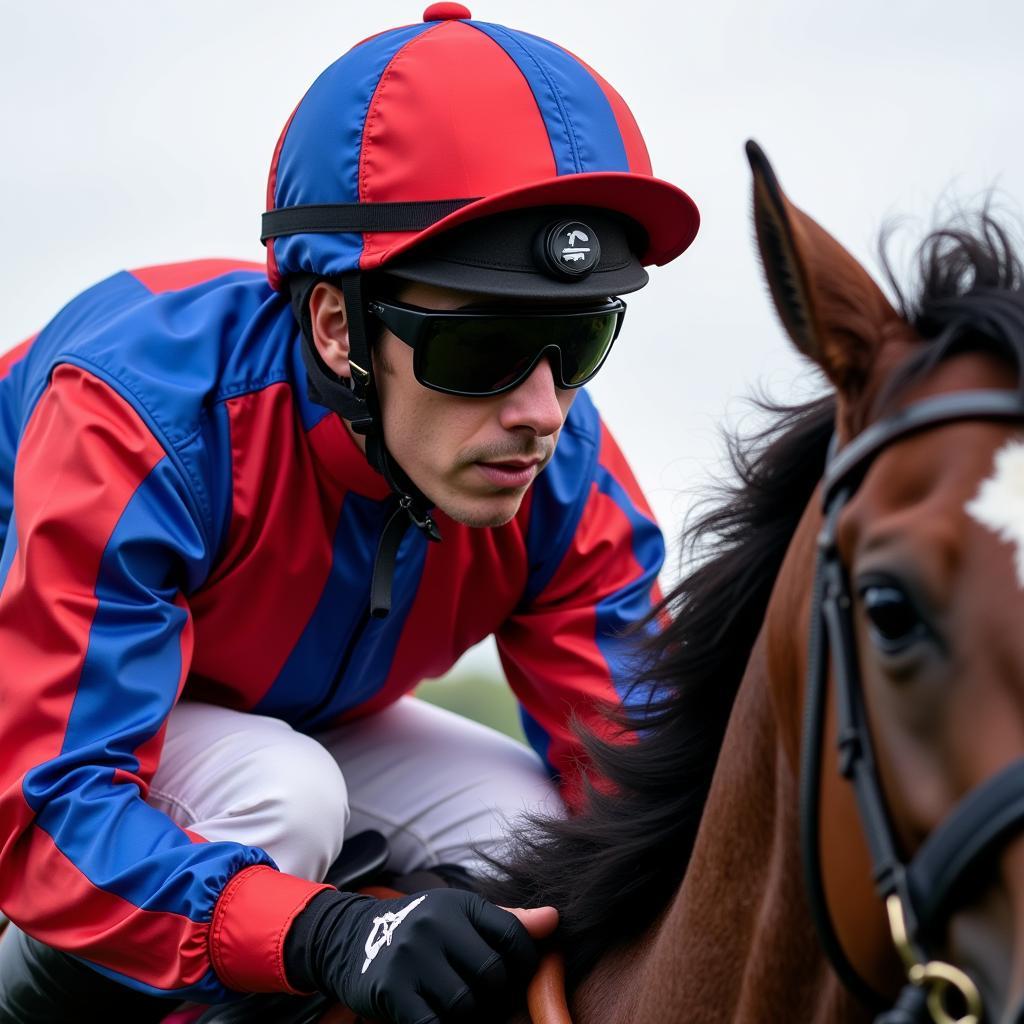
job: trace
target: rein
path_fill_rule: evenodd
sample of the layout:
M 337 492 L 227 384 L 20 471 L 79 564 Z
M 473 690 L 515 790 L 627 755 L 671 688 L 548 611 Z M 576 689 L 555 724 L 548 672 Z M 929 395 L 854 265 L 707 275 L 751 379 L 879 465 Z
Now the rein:
M 1024 396 L 1014 391 L 978 390 L 941 395 L 918 402 L 874 424 L 830 458 L 823 484 L 824 525 L 819 535 L 812 610 L 800 773 L 801 848 L 808 899 L 822 945 L 838 976 L 861 1001 L 878 1008 L 883 1001 L 856 972 L 840 946 L 825 899 L 819 848 L 819 807 L 824 717 L 830 662 L 833 669 L 840 773 L 853 784 L 879 897 L 885 902 L 893 942 L 907 971 L 909 983 L 894 1008 L 876 1019 L 876 1024 L 914 1024 L 930 1016 L 938 1024 L 979 1024 L 983 1010 L 979 990 L 968 974 L 953 965 L 929 958 L 927 951 L 951 915 L 958 885 L 1011 836 L 1024 828 L 1024 758 L 1015 761 L 964 797 L 908 862 L 901 858 L 884 800 L 869 733 L 857 653 L 849 580 L 836 546 L 839 517 L 880 452 L 900 439 L 933 427 L 964 420 L 1024 421 Z M 947 994 L 957 992 L 966 1010 L 959 1018 L 948 1009 Z
M 566 998 L 564 957 L 556 950 L 545 954 L 528 988 L 527 995 L 527 1007 L 532 1024 L 573 1024 Z

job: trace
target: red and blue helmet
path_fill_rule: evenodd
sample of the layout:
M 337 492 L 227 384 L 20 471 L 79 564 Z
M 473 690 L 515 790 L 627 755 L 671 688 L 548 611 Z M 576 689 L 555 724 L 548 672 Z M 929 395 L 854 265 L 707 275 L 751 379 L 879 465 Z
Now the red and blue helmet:
M 380 268 L 437 234 L 489 215 L 526 208 L 574 205 L 613 211 L 640 225 L 645 235 L 641 263 L 662 265 L 678 256 L 694 238 L 700 220 L 695 205 L 682 190 L 653 176 L 648 152 L 634 118 L 618 93 L 586 63 L 556 44 L 526 33 L 475 19 L 458 3 L 436 3 L 425 11 L 423 23 L 386 31 L 363 41 L 326 69 L 307 91 L 282 132 L 271 164 L 263 237 L 267 244 L 269 281 L 277 288 L 291 274 L 341 275 Z

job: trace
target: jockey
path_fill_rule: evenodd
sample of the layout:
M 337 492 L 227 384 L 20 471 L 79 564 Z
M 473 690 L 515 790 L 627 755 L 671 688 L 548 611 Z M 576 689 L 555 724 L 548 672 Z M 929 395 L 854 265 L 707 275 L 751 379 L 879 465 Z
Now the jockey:
M 0 361 L 0 907 L 42 952 L 74 965 L 76 984 L 50 987 L 48 1010 L 25 1010 L 4 980 L 19 969 L 9 927 L 0 952 L 0 1020 L 74 1019 L 82 972 L 113 1019 L 156 1019 L 171 1000 L 224 1001 L 244 992 L 327 992 L 369 1018 L 406 1024 L 477 1019 L 487 998 L 515 999 L 535 960 L 534 937 L 550 926 L 451 888 L 384 903 L 321 884 L 345 837 L 370 826 L 387 835 L 395 872 L 448 863 L 473 868 L 513 815 L 579 803 L 582 756 L 571 719 L 596 727 L 628 678 L 627 632 L 655 604 L 664 544 L 631 472 L 582 387 L 598 372 L 624 321 L 622 296 L 647 283 L 645 266 L 674 260 L 694 238 L 698 213 L 684 192 L 652 176 L 645 144 L 624 101 L 596 72 L 559 46 L 438 3 L 416 24 L 371 36 L 322 72 L 293 112 L 272 158 L 263 228 L 267 267 L 212 260 L 118 273 L 75 298 L 39 333 Z M 404 696 L 485 636 L 494 635 L 535 753 L 477 725 Z

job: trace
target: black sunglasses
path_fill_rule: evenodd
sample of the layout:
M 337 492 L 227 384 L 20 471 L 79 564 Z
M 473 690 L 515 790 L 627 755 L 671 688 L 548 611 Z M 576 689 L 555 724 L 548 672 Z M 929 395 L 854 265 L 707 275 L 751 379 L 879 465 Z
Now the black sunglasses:
M 453 310 L 433 310 L 382 301 L 371 301 L 368 308 L 394 335 L 414 349 L 414 374 L 419 383 L 439 392 L 466 397 L 488 397 L 510 391 L 526 380 L 543 356 L 558 354 L 551 362 L 556 385 L 563 389 L 578 388 L 591 380 L 602 366 L 620 330 L 627 306 L 621 299 L 611 299 L 589 307 L 514 309 L 465 308 Z

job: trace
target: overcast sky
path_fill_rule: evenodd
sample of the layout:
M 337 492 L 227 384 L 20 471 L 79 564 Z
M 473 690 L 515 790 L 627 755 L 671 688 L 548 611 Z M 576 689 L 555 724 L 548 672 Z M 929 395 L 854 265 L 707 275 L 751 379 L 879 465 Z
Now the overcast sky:
M 637 472 L 667 533 L 673 536 L 719 455 L 718 423 L 744 421 L 743 395 L 762 383 L 777 397 L 806 396 L 815 383 L 792 354 L 769 308 L 752 249 L 744 139 L 761 142 L 789 195 L 862 259 L 872 260 L 878 229 L 886 218 L 910 216 L 905 238 L 917 238 L 943 198 L 971 202 L 993 184 L 1018 219 L 1024 198 L 1024 134 L 1022 128 L 1024 5 L 1014 0 L 858 0 L 854 4 L 739 0 L 699 4 L 562 0 L 476 0 L 473 15 L 550 38 L 583 57 L 622 93 L 644 132 L 656 173 L 688 191 L 702 211 L 702 230 L 691 249 L 668 268 L 654 268 L 648 289 L 632 297 L 622 338 L 591 390 Z M 270 3 L 259 0 L 177 0 L 162 4 L 100 0 L 91 3 L 0 0 L 0 174 L 3 301 L 0 305 L 0 350 L 39 328 L 73 294 L 119 268 L 209 256 L 264 257 L 258 238 L 268 164 L 282 124 L 318 72 L 362 37 L 421 18 L 423 6 L 396 0 Z

